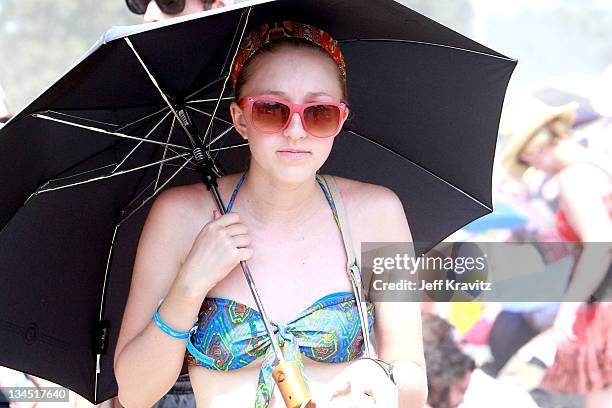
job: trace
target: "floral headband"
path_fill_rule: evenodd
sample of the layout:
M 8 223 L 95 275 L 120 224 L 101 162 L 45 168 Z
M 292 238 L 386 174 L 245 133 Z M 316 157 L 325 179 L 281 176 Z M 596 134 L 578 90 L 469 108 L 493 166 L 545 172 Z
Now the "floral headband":
M 323 30 L 311 25 L 298 22 L 288 21 L 269 23 L 264 24 L 257 28 L 250 30 L 244 37 L 232 68 L 231 75 L 233 86 L 235 87 L 240 71 L 251 57 L 266 44 L 282 38 L 298 38 L 306 40 L 319 46 L 335 61 L 339 68 L 342 77 L 346 77 L 346 72 L 344 59 L 336 41 L 329 34 Z

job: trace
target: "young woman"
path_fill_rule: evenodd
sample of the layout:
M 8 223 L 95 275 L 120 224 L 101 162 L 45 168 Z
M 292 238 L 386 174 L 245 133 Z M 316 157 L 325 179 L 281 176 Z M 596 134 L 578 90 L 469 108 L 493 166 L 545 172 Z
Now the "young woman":
M 141 235 L 131 287 L 115 355 L 115 368 L 120 400 L 125 407 L 150 406 L 166 392 L 175 381 L 186 356 L 198 407 L 281 407 L 285 406 L 270 375 L 274 356 L 239 262 L 247 260 L 267 313 L 273 323 L 285 355 L 302 366 L 311 394 L 319 407 L 422 407 L 427 396 L 421 330 L 419 303 L 368 303 L 368 328 L 375 336 L 378 358 L 393 365 L 392 377 L 375 360 L 359 358 L 365 349 L 355 297 L 346 271 L 353 252 L 359 266 L 361 241 L 412 241 L 409 227 L 400 199 L 388 188 L 339 177 L 325 180 L 317 173 L 330 154 L 335 138 L 348 115 L 345 66 L 336 42 L 326 32 L 310 25 L 288 21 L 261 26 L 247 35 L 231 71 L 236 94 L 230 110 L 236 131 L 248 142 L 251 155 L 248 172 L 218 178 L 219 192 L 229 211 L 220 217 L 210 193 L 200 184 L 172 188 L 161 194 L 153 205 Z M 165 327 L 181 332 L 196 328 L 187 340 L 172 337 L 152 320 L 155 312 Z
M 540 386 L 560 392 L 586 395 L 585 408 L 612 406 L 612 297 L 612 185 L 612 170 L 610 158 L 584 147 L 571 138 L 571 127 L 574 107 L 551 108 L 540 104 L 531 109 L 533 120 L 527 120 L 522 127 L 523 131 L 512 136 L 504 152 L 504 165 L 510 174 L 519 178 L 528 167 L 534 167 L 557 179 L 559 187 L 559 207 L 556 213 L 556 228 L 561 241 L 592 243 L 583 247 L 574 269 L 574 275 L 567 289 L 552 329 L 547 334 L 555 338 L 558 346 L 555 362 L 547 371 Z

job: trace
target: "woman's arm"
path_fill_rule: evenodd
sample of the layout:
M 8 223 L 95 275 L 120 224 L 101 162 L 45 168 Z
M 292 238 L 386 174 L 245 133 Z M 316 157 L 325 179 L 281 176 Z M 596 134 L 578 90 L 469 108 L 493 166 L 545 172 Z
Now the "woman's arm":
M 585 244 L 576 265 L 574 275 L 563 298 L 563 302 L 573 302 L 586 301 L 602 282 L 605 277 L 612 259 L 612 221 L 604 204 L 599 189 L 608 181 L 603 179 L 600 183 L 598 179 L 605 175 L 602 171 L 593 166 L 586 164 L 569 166 L 558 174 L 560 197 L 568 222 Z
M 365 358 L 357 359 L 330 380 L 328 388 L 330 394 L 320 400 L 331 404 L 324 407 L 352 407 L 362 403 L 381 408 L 423 408 L 427 398 L 427 383 L 421 331 L 420 302 L 375 302 L 375 317 L 374 334 L 376 338 L 378 358 L 394 365 L 393 371 L 396 385 L 388 378 L 383 367 L 376 362 Z M 348 218 L 351 222 L 351 234 L 354 240 L 355 254 L 361 266 L 361 254 L 359 250 L 363 242 L 408 242 L 412 249 L 412 239 L 402 205 L 395 193 L 383 186 L 346 180 L 335 176 L 345 204 Z
M 375 334 L 379 358 L 394 365 L 394 378 L 399 390 L 399 408 L 421 408 L 426 402 L 428 394 L 425 362 L 423 349 L 421 315 L 420 302 L 392 302 L 375 302 Z M 378 196 L 373 214 L 379 214 L 376 242 L 412 242 L 412 237 L 402 204 L 397 195 L 388 189 L 383 188 Z M 414 256 L 413 245 L 410 245 L 412 252 L 411 256 Z
M 197 319 L 203 297 L 190 294 L 187 287 L 176 279 L 179 274 L 182 256 L 179 249 L 189 235 L 184 222 L 189 216 L 180 205 L 186 205 L 184 199 L 169 190 L 157 198 L 149 214 L 140 238 L 129 295 L 114 356 L 114 368 L 119 390 L 118 400 L 127 408 L 149 407 L 165 395 L 175 382 L 180 373 L 186 348 L 186 340 L 173 338 L 161 331 L 151 319 L 161 299 L 164 299 L 159 310 L 160 317 L 171 327 L 183 331 L 189 330 Z

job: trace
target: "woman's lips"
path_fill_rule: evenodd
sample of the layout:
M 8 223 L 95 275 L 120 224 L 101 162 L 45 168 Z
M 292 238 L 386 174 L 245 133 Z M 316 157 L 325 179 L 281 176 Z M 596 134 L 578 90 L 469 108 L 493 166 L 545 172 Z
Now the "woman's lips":
M 307 156 L 311 153 L 310 152 L 304 151 L 278 151 L 277 153 L 283 157 L 289 158 L 296 159 L 302 158 Z

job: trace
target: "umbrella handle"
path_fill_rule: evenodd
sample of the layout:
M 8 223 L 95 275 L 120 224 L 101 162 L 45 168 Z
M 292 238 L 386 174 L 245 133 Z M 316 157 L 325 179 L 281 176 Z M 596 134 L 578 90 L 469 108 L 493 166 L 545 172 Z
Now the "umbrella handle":
M 272 372 L 272 376 L 280 391 L 287 408 L 315 408 L 316 404 L 312 400 L 307 386 L 297 363 L 298 362 L 285 360 L 276 365 Z

